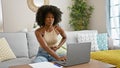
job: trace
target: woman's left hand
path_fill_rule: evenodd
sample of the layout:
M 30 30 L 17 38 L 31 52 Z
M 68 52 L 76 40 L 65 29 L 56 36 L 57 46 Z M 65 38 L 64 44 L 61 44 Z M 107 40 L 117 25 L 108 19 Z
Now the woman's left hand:
M 61 47 L 57 46 L 54 46 L 50 48 L 55 51 L 59 49 Z

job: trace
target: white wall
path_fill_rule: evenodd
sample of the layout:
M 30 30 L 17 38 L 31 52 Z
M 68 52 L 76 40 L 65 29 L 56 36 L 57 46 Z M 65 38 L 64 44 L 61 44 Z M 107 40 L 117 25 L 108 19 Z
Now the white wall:
M 94 29 L 98 30 L 99 33 L 107 32 L 107 28 L 106 25 L 107 27 L 106 22 L 106 0 L 88 0 L 88 2 L 89 4 L 94 6 L 94 11 L 90 20 L 90 24 L 89 27 L 90 29 Z
M 4 32 L 13 32 L 20 31 L 26 28 L 28 28 L 30 30 L 32 28 L 34 21 L 35 17 L 33 16 L 35 16 L 33 12 L 30 10 L 29 9 L 27 5 L 27 0 L 2 0 L 3 12 L 3 16 L 4 28 Z
M 98 30 L 99 33 L 106 32 L 107 32 L 106 25 L 106 0 L 88 0 L 88 4 L 94 6 L 94 11 L 90 20 L 89 29 L 94 30 Z M 62 22 L 61 23 L 62 27 L 66 30 L 72 30 L 72 28 L 70 28 L 69 23 L 68 25 L 69 21 L 69 13 L 70 11 L 66 8 L 69 8 L 67 7 L 72 5 L 72 1 L 70 0 L 50 0 L 50 4 L 58 6 L 63 12 Z
M 29 32 L 32 28 L 33 24 L 35 20 L 35 13 L 34 13 L 28 8 L 27 4 L 27 0 L 2 0 L 3 10 L 4 26 L 4 31 L 7 32 L 14 32 L 19 31 L 25 28 L 28 28 L 29 30 Z M 98 30 L 99 33 L 103 32 L 107 32 L 106 27 L 106 0 L 88 0 L 88 2 L 89 4 L 94 6 L 94 8 L 95 8 L 92 16 L 90 20 L 90 22 L 89 29 Z M 72 4 L 71 0 L 49 0 L 50 4 L 53 5 L 54 5 L 60 8 L 63 13 L 62 18 L 62 22 L 60 24 L 64 30 L 72 30 L 72 29 L 68 23 L 69 23 L 69 12 L 70 12 L 68 8 L 68 6 L 71 6 Z
M 0 32 L 3 32 L 3 26 L 2 15 L 2 11 L 1 4 L 1 0 L 0 1 Z
M 29 32 L 32 28 L 33 24 L 35 20 L 35 13 L 32 12 L 27 6 L 27 0 L 2 0 L 3 8 L 3 12 L 4 28 L 4 32 L 15 32 L 23 30 L 25 28 L 29 29 Z M 55 5 L 59 7 L 63 13 L 62 18 L 62 22 L 59 24 L 61 25 L 63 29 L 68 30 L 72 30 L 72 27 L 71 29 L 68 23 L 69 23 L 69 11 L 68 6 L 72 5 L 71 4 L 71 0 L 50 0 L 50 2 L 49 0 L 50 4 Z

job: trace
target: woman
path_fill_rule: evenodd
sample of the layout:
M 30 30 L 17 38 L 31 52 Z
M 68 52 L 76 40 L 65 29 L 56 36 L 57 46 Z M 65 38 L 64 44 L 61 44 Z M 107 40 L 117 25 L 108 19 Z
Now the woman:
M 36 20 L 37 24 L 41 27 L 39 28 L 35 31 L 35 32 L 37 39 L 40 45 L 38 53 L 34 61 L 35 62 L 36 62 L 50 61 L 51 62 L 56 60 L 61 61 L 67 60 L 66 59 L 66 57 L 64 56 L 60 56 L 55 53 L 57 49 L 58 49 L 65 43 L 66 39 L 66 35 L 64 31 L 61 27 L 60 28 L 58 24 L 61 20 L 61 16 L 62 12 L 61 13 L 60 9 L 55 6 L 49 5 L 45 5 L 41 6 L 38 10 L 36 14 Z M 59 44 L 57 46 L 56 43 L 58 42 L 57 38 L 59 34 L 63 37 L 62 38 Z

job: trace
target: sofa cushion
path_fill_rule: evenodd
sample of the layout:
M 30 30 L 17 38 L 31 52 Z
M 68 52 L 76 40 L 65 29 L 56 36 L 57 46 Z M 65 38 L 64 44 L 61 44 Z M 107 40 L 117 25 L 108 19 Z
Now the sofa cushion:
M 82 30 L 84 31 L 79 31 L 78 34 L 78 43 L 89 42 L 91 42 L 91 51 L 98 51 L 99 49 L 98 50 L 97 39 L 97 30 Z
M 101 33 L 97 35 L 97 42 L 99 50 L 108 50 L 108 43 L 107 39 L 108 41 L 107 34 L 108 33 Z
M 28 44 L 29 56 L 30 58 L 36 55 L 37 55 L 38 50 L 40 45 L 39 44 L 36 37 L 34 32 L 27 32 L 27 38 Z
M 9 68 L 11 66 L 20 65 L 27 64 L 31 63 L 31 59 L 27 58 L 18 58 L 14 59 L 6 61 L 0 63 L 0 68 Z
M 3 37 L 5 37 L 8 42 L 8 43 L 10 46 L 12 50 L 16 56 L 17 57 L 28 57 L 28 48 L 27 44 L 26 33 L 19 33 L 15 32 L 15 33 L 10 32 L 12 33 L 8 32 L 10 33 L 5 32 L 7 33 L 1 32 L 0 34 L 0 38 Z
M 0 61 L 3 61 L 11 59 L 16 58 L 16 57 L 13 52 L 9 46 L 9 45 L 6 40 L 5 38 L 0 38 Z

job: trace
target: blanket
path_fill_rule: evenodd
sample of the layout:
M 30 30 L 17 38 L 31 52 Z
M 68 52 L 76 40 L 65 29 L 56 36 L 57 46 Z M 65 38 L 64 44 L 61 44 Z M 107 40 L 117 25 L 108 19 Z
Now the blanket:
M 103 51 L 91 52 L 91 58 L 94 59 L 107 63 L 114 65 L 118 68 L 120 68 L 120 50 L 105 50 Z

